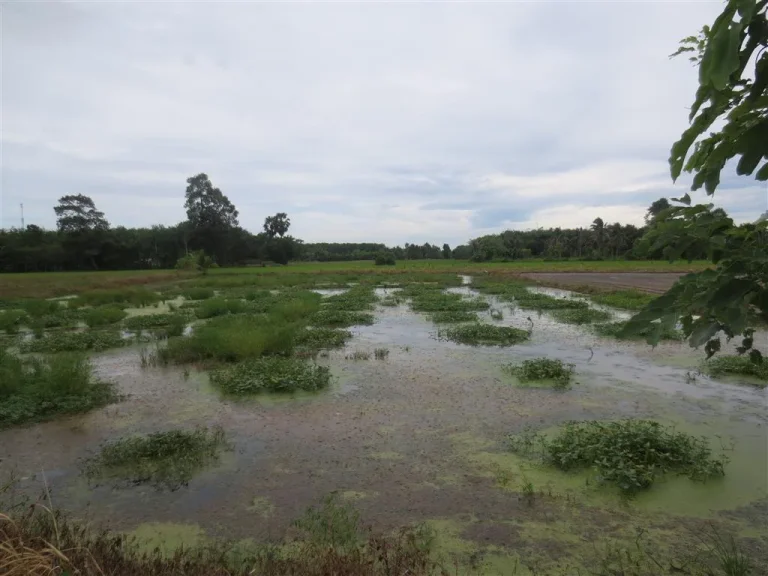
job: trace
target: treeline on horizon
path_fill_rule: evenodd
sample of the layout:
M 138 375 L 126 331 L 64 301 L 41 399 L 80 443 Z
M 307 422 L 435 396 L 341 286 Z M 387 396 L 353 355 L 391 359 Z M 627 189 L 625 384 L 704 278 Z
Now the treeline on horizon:
M 642 244 L 641 240 L 648 227 L 606 223 L 598 216 L 589 228 L 565 229 L 557 228 L 522 231 L 510 230 L 473 239 L 452 249 L 449 245 L 413 244 L 391 247 L 381 243 L 306 243 L 287 234 L 291 222 L 286 212 L 265 218 L 263 230 L 255 235 L 239 226 L 237 209 L 221 191 L 213 186 L 205 173 L 188 179 L 185 200 L 187 220 L 174 226 L 158 225 L 146 228 L 112 227 L 90 198 L 82 195 L 63 196 L 54 208 L 57 218 L 57 228 L 49 231 L 31 223 L 24 228 L 0 229 L 0 272 L 11 272 L 141 269 L 171 269 L 187 254 L 202 250 L 220 266 L 260 265 L 268 262 L 286 264 L 290 261 L 339 261 L 372 260 L 382 253 L 391 254 L 396 260 L 451 259 L 482 261 L 527 259 L 654 259 L 663 257 L 662 253 Z M 666 199 L 659 199 L 648 209 L 647 221 L 651 226 L 655 217 L 670 206 Z M 706 254 L 694 246 L 683 256 L 690 259 L 703 258 Z

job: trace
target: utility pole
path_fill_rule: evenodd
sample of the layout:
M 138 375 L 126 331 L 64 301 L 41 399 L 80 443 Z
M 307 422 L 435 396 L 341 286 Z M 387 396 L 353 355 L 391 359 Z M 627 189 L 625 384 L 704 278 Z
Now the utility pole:
M 24 212 L 23 203 L 20 204 L 21 212 L 21 227 L 23 231 L 25 228 L 24 216 Z

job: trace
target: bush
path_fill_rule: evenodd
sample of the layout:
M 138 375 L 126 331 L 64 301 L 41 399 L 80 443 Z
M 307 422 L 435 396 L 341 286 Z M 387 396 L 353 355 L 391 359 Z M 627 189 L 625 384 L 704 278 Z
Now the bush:
M 44 360 L 39 358 L 20 358 L 0 349 L 0 428 L 28 422 L 46 420 L 60 414 L 81 413 L 117 400 L 112 384 L 94 380 L 90 364 L 84 356 L 76 354 L 65 354 L 52 357 Z
M 230 367 L 211 372 L 211 382 L 220 387 L 225 394 L 238 395 L 257 394 L 263 392 L 274 392 L 278 393 L 293 392 L 300 390 L 307 391 L 315 391 L 328 387 L 330 380 L 330 372 L 327 367 L 317 366 L 295 358 L 265 357 L 248 360 Z
M 396 261 L 393 253 L 389 251 L 383 252 L 383 251 L 378 253 L 375 257 L 375 265 L 379 266 L 390 265 L 394 266 L 396 263 Z
M 84 312 L 84 321 L 90 328 L 117 323 L 124 319 L 127 315 L 125 311 L 119 308 L 107 306 L 89 309 Z
M 528 340 L 529 336 L 527 331 L 511 327 L 507 327 L 476 323 L 457 326 L 439 330 L 438 337 L 464 344 L 477 345 L 492 345 L 507 346 L 517 344 Z
M 20 307 L 30 316 L 34 318 L 38 318 L 49 314 L 53 314 L 61 310 L 62 308 L 59 301 L 51 300 L 24 300 L 19 303 Z
M 198 428 L 191 432 L 180 430 L 175 430 L 125 438 L 102 445 L 98 455 L 85 461 L 83 467 L 86 475 L 90 480 L 108 479 L 133 485 L 148 483 L 160 488 L 166 488 L 174 490 L 187 485 L 196 472 L 217 461 L 221 450 L 228 447 L 224 432 L 219 426 L 209 430 L 205 428 Z
M 549 439 L 535 433 L 529 433 L 511 438 L 510 447 L 513 451 L 527 455 L 538 455 L 548 464 L 565 471 L 592 468 L 596 469 L 602 482 L 616 484 L 622 492 L 630 493 L 649 488 L 658 476 L 668 472 L 675 472 L 689 477 L 694 480 L 704 480 L 713 476 L 722 476 L 727 462 L 725 458 L 713 458 L 707 441 L 682 433 L 653 421 L 629 419 L 611 422 L 590 421 L 565 423 L 553 438 Z
M 508 365 L 504 367 L 504 371 L 516 377 L 523 383 L 538 381 L 551 381 L 556 389 L 565 389 L 569 387 L 572 376 L 574 372 L 574 364 L 564 364 L 560 359 L 550 359 L 542 357 L 531 360 L 526 360 L 518 365 Z

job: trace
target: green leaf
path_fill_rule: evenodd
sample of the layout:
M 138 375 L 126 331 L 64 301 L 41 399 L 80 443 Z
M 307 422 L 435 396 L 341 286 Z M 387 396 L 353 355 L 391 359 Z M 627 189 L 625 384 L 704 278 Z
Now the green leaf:
M 761 150 L 752 148 L 742 156 L 737 166 L 737 175 L 748 175 L 753 172 L 764 155 Z
M 671 198 L 671 200 L 684 204 L 687 206 L 690 206 L 691 200 L 690 196 L 687 192 L 683 197 L 677 198 Z
M 739 15 L 743 21 L 749 22 L 754 14 L 755 9 L 756 5 L 756 0 L 737 0 L 738 10 Z
M 701 318 L 694 323 L 693 330 L 690 336 L 689 341 L 690 346 L 696 348 L 707 342 L 720 330 L 720 326 L 719 322 L 714 322 L 707 319 Z
M 768 162 L 767 162 L 757 171 L 756 178 L 759 181 L 764 181 L 768 180 Z

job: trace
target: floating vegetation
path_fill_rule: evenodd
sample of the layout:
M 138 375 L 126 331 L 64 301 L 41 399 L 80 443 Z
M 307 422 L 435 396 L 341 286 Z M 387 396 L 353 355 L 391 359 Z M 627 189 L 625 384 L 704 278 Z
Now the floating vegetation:
M 124 308 L 131 307 L 142 307 L 154 304 L 161 300 L 161 296 L 156 292 L 143 288 L 135 288 L 131 289 L 95 290 L 79 295 L 78 297 L 68 301 L 69 308 L 76 308 L 84 306 L 90 306 L 119 305 Z
M 0 349 L 0 428 L 30 422 L 46 420 L 58 415 L 80 413 L 102 406 L 117 400 L 113 385 L 93 378 L 91 365 L 83 355 L 75 354 L 63 354 L 44 359 L 38 358 L 20 358 Z
M 613 323 L 594 324 L 593 329 L 599 336 L 615 338 L 621 340 L 629 340 L 646 339 L 651 336 L 653 330 L 659 331 L 659 340 L 678 341 L 683 340 L 683 335 L 679 330 L 667 327 L 659 324 L 654 327 L 645 329 L 642 333 L 629 335 L 625 335 L 623 331 L 627 323 L 626 321 L 611 322 Z
M 755 362 L 747 355 L 741 356 L 716 356 L 705 363 L 705 368 L 711 376 L 730 375 L 740 375 L 753 377 L 764 382 L 747 382 L 753 385 L 762 388 L 768 387 L 768 359 L 762 357 L 760 362 Z
M 120 331 L 90 330 L 79 332 L 62 332 L 48 333 L 39 339 L 23 341 L 20 346 L 22 352 L 52 353 L 77 351 L 81 352 L 88 351 L 100 351 L 124 346 L 130 343 L 130 340 L 123 338 Z
M 209 429 L 200 427 L 193 431 L 175 430 L 125 438 L 102 445 L 99 454 L 83 462 L 83 471 L 91 481 L 102 481 L 107 480 L 130 485 L 151 484 L 158 488 L 174 490 L 187 485 L 194 475 L 204 468 L 217 462 L 221 451 L 229 447 L 223 430 L 219 426 Z
M 0 312 L 0 330 L 4 330 L 6 334 L 17 334 L 22 326 L 28 321 L 28 317 L 27 313 L 21 310 L 5 310 Z
M 563 323 L 580 325 L 583 324 L 589 324 L 599 322 L 605 322 L 612 318 L 612 314 L 605 311 L 588 308 L 577 308 L 575 309 L 560 309 L 551 311 L 550 314 L 558 321 Z
M 412 310 L 420 312 L 433 312 L 450 311 L 454 312 L 463 311 L 475 311 L 486 310 L 491 307 L 488 302 L 481 298 L 477 298 L 467 299 L 458 294 L 448 293 L 433 289 L 411 292 L 411 306 Z M 408 287 L 404 290 L 408 293 Z
M 345 310 L 337 310 L 324 308 L 315 313 L 311 319 L 310 323 L 315 326 L 334 327 L 338 328 L 359 325 L 372 325 L 374 322 L 374 317 L 371 313 Z
M 649 488 L 659 476 L 669 473 L 684 475 L 697 481 L 724 475 L 727 458 L 714 458 L 707 441 L 675 430 L 654 421 L 629 419 L 609 422 L 593 421 L 565 423 L 552 438 L 530 431 L 510 438 L 510 450 L 526 456 L 540 458 L 547 464 L 565 471 L 594 468 L 598 473 L 600 481 L 616 485 L 622 492 L 630 493 Z
M 297 348 L 303 348 L 311 350 L 331 349 L 343 347 L 347 341 L 353 337 L 350 331 L 335 329 L 324 327 L 316 328 L 305 328 L 299 331 L 295 337 L 295 344 Z
M 511 327 L 497 326 L 488 324 L 472 323 L 438 330 L 438 337 L 460 343 L 474 345 L 494 345 L 505 346 L 517 344 L 525 341 L 529 339 L 529 335 L 527 331 Z
M 336 294 L 324 299 L 324 306 L 330 309 L 340 311 L 361 311 L 371 309 L 378 299 L 375 294 L 373 286 L 355 286 L 341 294 Z
M 435 323 L 449 323 L 472 322 L 477 321 L 477 314 L 473 312 L 457 310 L 458 311 L 444 311 L 434 312 L 429 315 L 430 320 Z
M 317 391 L 328 387 L 330 383 L 330 372 L 327 367 L 315 365 L 296 358 L 270 357 L 263 357 L 257 359 L 247 360 L 233 366 L 211 372 L 210 378 L 212 383 L 216 385 L 224 392 L 231 395 L 251 395 L 265 392 L 284 393 L 299 391 Z
M 509 374 L 515 376 L 521 383 L 538 382 L 551 382 L 552 386 L 557 389 L 567 389 L 570 385 L 572 377 L 574 373 L 574 365 L 565 363 L 558 359 L 551 359 L 543 357 L 524 361 L 520 364 L 511 364 L 503 367 L 503 370 Z
M 147 330 L 149 329 L 168 326 L 172 324 L 181 324 L 183 329 L 190 317 L 188 313 L 181 312 L 175 313 L 143 314 L 126 318 L 123 324 L 126 329 L 133 331 Z

